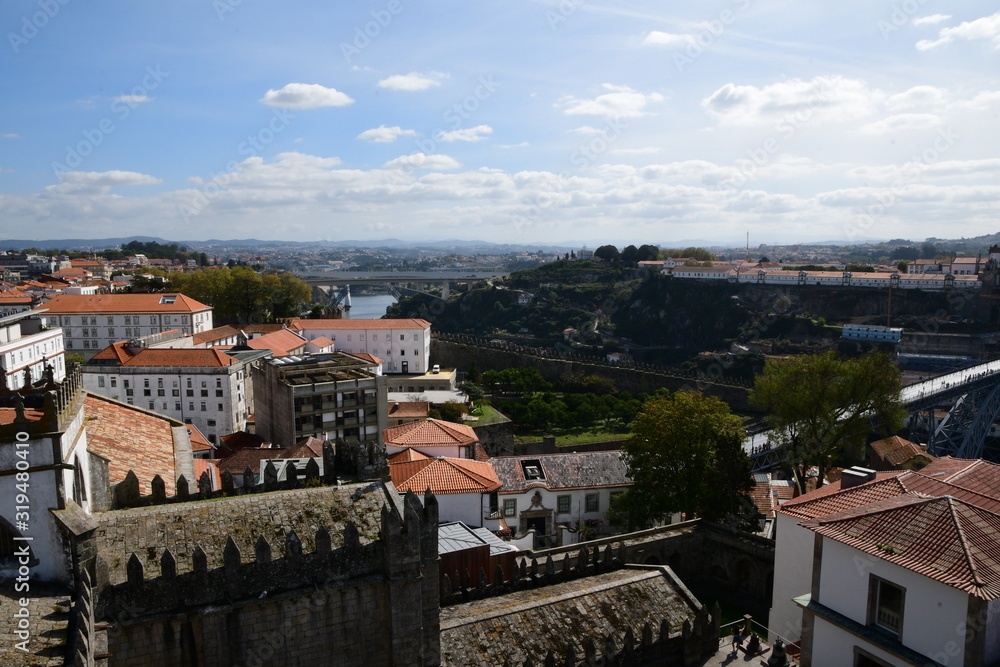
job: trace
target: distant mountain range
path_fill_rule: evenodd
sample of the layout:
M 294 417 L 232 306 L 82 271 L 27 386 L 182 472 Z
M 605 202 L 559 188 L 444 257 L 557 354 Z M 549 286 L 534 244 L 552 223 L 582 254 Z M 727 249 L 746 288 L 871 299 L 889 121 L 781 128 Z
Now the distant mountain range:
M 152 236 L 127 236 L 122 237 L 95 239 L 62 239 L 40 240 L 12 239 L 0 240 L 0 250 L 19 250 L 25 248 L 35 248 L 42 250 L 93 251 L 116 248 L 131 241 L 150 242 L 165 244 L 175 243 L 190 250 L 200 251 L 212 248 L 247 249 L 313 247 L 374 249 L 425 248 L 439 251 L 452 249 L 464 252 L 503 253 L 522 251 L 537 251 L 561 253 L 577 250 L 584 246 L 592 250 L 607 243 L 622 247 L 625 241 L 609 242 L 591 241 L 581 245 L 580 241 L 569 243 L 496 243 L 480 240 L 465 240 L 417 241 L 392 238 L 376 240 L 306 241 L 291 241 L 248 239 L 211 239 L 204 241 L 174 241 Z M 794 242 L 768 242 L 767 245 L 842 246 L 870 243 L 887 243 L 894 246 L 916 245 L 925 241 L 866 239 L 849 243 L 838 241 L 798 243 Z M 1000 232 L 971 238 L 953 239 L 932 238 L 927 241 L 946 246 L 986 246 L 1000 243 Z M 708 248 L 740 248 L 743 244 L 726 244 L 705 239 L 687 239 L 656 243 L 661 248 L 703 247 Z M 638 246 L 645 241 L 631 241 Z M 751 247 L 758 247 L 760 242 L 754 242 Z

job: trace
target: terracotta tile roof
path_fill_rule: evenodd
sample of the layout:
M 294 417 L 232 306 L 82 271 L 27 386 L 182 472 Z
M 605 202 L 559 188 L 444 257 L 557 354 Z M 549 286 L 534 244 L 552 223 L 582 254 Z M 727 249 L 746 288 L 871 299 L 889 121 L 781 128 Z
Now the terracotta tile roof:
M 322 447 L 324 441 L 312 436 L 308 436 L 291 447 L 279 451 L 284 452 L 279 458 L 309 458 L 322 457 Z
M 417 402 L 389 402 L 388 418 L 426 418 L 429 413 L 431 403 L 419 401 Z
M 211 310 L 210 307 L 182 294 L 159 293 L 141 294 L 117 294 L 79 295 L 56 295 L 43 305 L 51 314 L 68 314 L 102 312 L 117 313 L 190 313 Z M 165 297 L 175 297 L 172 303 L 161 302 Z
M 934 460 L 933 456 L 927 454 L 925 448 L 898 436 L 891 437 L 872 442 L 870 446 L 875 454 L 892 466 L 899 466 L 916 457 L 922 457 L 928 460 Z
M 167 494 L 172 495 L 175 489 L 176 475 L 172 427 L 176 425 L 174 421 L 98 395 L 87 394 L 84 404 L 85 425 L 89 450 L 109 460 L 109 476 L 112 483 L 122 482 L 130 469 L 134 471 L 139 480 L 141 492 L 145 494 L 151 493 L 151 479 L 158 474 L 164 479 Z
M 349 330 L 393 329 L 427 329 L 431 326 L 429 321 L 421 319 L 310 319 L 294 318 L 288 321 L 289 328 L 296 330 L 311 330 L 326 329 Z
M 425 460 L 433 458 L 413 448 L 407 448 L 386 457 L 389 464 L 410 462 L 420 460 Z
M 238 431 L 234 433 L 221 436 L 221 445 L 216 454 L 216 458 L 223 458 L 230 455 L 234 452 L 248 448 L 255 449 L 261 447 L 264 443 L 263 439 L 256 435 L 243 431 Z
M 287 329 L 271 332 L 249 340 L 247 344 L 251 348 L 259 350 L 271 350 L 274 357 L 288 356 L 304 350 L 307 342 L 303 337 Z
M 620 451 L 570 453 L 533 456 L 493 457 L 489 462 L 496 472 L 503 485 L 501 493 L 520 493 L 535 486 L 552 489 L 571 489 L 627 486 L 633 484 Z M 528 479 L 525 474 L 523 463 L 537 461 L 541 469 L 542 478 Z
M 213 460 L 209 459 L 196 458 L 194 461 L 195 483 L 200 479 L 203 473 L 207 472 L 212 483 L 212 490 L 218 490 L 222 488 L 221 478 L 221 474 L 216 464 Z
M 919 471 L 924 475 L 938 479 L 982 494 L 995 495 L 1000 489 L 1000 464 L 994 463 L 981 459 L 972 460 L 956 459 L 948 456 L 935 461 Z
M 248 465 L 254 473 L 260 473 L 260 464 L 263 460 L 280 458 L 284 450 L 277 448 L 260 448 L 252 449 L 248 448 L 240 450 L 225 458 L 216 460 L 220 472 L 228 471 L 232 474 L 242 474 Z
M 0 424 L 13 424 L 16 417 L 16 409 L 12 407 L 0 407 Z M 30 408 L 26 408 L 24 412 L 25 414 L 25 418 L 30 421 L 37 421 L 41 420 L 45 413 L 41 410 Z
M 439 457 L 401 463 L 395 463 L 389 466 L 390 475 L 398 491 L 402 492 L 413 491 L 421 494 L 429 487 L 434 494 L 487 493 L 497 490 L 502 486 L 493 469 L 488 463 L 467 459 Z
M 208 343 L 237 335 L 241 330 L 231 325 L 224 325 L 209 330 L 194 334 L 192 337 L 198 343 Z
M 186 424 L 188 431 L 193 452 L 201 452 L 213 450 L 213 446 L 195 425 L 191 424 Z
M 479 441 L 472 427 L 460 424 L 434 419 L 429 419 L 411 422 L 388 428 L 383 431 L 383 439 L 386 445 L 401 447 L 467 446 Z
M 310 340 L 309 342 L 316 346 L 320 347 L 324 347 L 329 346 L 335 344 L 332 340 L 323 336 Z
M 829 484 L 804 494 L 781 505 L 779 512 L 802 519 L 811 519 L 836 513 L 863 506 L 905 493 L 906 489 L 898 478 L 903 473 L 896 471 L 880 473 L 875 480 L 847 489 L 842 489 L 840 484 Z
M 384 360 L 374 355 L 367 353 L 348 353 L 355 357 L 356 357 L 374 364 L 381 364 Z
M 123 366 L 136 367 L 215 367 L 220 368 L 239 363 L 236 359 L 217 349 L 177 348 L 143 348 L 133 355 L 126 348 L 126 341 L 112 344 L 92 357 L 91 361 L 114 361 Z
M 1000 598 L 1000 542 L 995 538 L 1000 532 L 1000 516 L 951 497 L 929 498 L 916 494 L 904 494 L 860 508 L 803 523 L 808 528 L 820 534 L 983 599 L 990 600 Z

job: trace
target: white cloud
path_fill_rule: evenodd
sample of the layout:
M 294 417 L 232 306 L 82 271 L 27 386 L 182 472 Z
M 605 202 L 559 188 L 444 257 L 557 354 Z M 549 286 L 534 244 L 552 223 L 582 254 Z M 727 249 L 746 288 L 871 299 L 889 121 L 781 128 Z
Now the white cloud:
M 496 148 L 506 149 L 510 149 L 528 147 L 530 144 L 526 141 L 521 142 L 514 144 L 498 144 Z
M 259 101 L 268 106 L 297 109 L 308 109 L 333 106 L 337 107 L 349 105 L 355 101 L 350 96 L 338 90 L 317 84 L 290 83 L 278 90 L 269 89 Z
M 568 97 L 561 101 L 565 106 L 564 113 L 571 115 L 594 115 L 617 118 L 622 117 L 637 117 L 651 114 L 646 109 L 647 105 L 663 101 L 663 96 L 658 93 L 642 93 L 626 86 L 620 86 L 606 83 L 601 86 L 610 92 L 599 95 L 593 99 L 582 99 L 574 97 Z
M 7 139 L 13 139 L 20 138 L 20 135 L 16 133 L 7 133 L 0 135 L 0 138 Z
M 991 40 L 996 48 L 1000 48 L 1000 11 L 992 15 L 961 23 L 959 26 L 942 28 L 936 40 L 921 40 L 916 43 L 917 50 L 926 51 L 952 42 L 956 39 L 963 39 L 968 41 L 981 40 Z
M 482 140 L 487 135 L 492 134 L 493 130 L 489 125 L 479 125 L 474 127 L 442 132 L 437 135 L 438 139 L 445 142 L 459 141 L 470 142 L 476 142 Z
M 920 85 L 911 88 L 901 93 L 889 97 L 886 101 L 886 107 L 892 110 L 903 110 L 918 107 L 929 107 L 944 104 L 947 94 L 945 90 L 927 85 Z
M 64 192 L 73 193 L 107 194 L 111 187 L 153 185 L 161 183 L 161 179 L 149 175 L 131 171 L 111 170 L 112 171 L 98 172 L 70 171 L 61 173 L 61 182 L 56 185 L 48 186 L 45 190 L 52 193 Z
M 401 91 L 421 91 L 432 87 L 439 86 L 443 80 L 449 78 L 448 74 L 437 72 L 431 72 L 426 74 L 422 74 L 418 72 L 413 72 L 403 75 L 393 75 L 383 79 L 378 82 L 378 86 L 384 88 Z
M 458 168 L 462 165 L 449 156 L 438 154 L 427 155 L 423 153 L 417 153 L 415 154 L 401 156 L 385 163 L 384 167 L 390 169 L 414 170 L 418 169 L 437 170 L 449 170 Z
M 751 125 L 761 123 L 771 123 L 779 119 L 792 116 L 800 122 L 810 119 L 830 121 L 849 121 L 871 114 L 884 95 L 881 91 L 870 89 L 864 81 L 837 76 L 819 76 L 807 81 L 793 79 L 760 87 L 727 83 L 702 101 L 702 107 L 724 124 L 735 125 Z
M 603 130 L 602 129 L 590 126 L 581 126 L 568 131 L 569 132 L 586 136 L 592 136 L 600 134 Z
M 929 25 L 933 25 L 952 18 L 952 15 L 936 14 L 914 18 L 912 22 L 914 26 Z
M 659 153 L 661 149 L 658 147 L 651 147 L 633 148 L 619 148 L 610 150 L 609 153 L 623 155 L 647 155 Z
M 357 138 L 367 140 L 376 143 L 391 143 L 401 136 L 416 136 L 417 133 L 411 129 L 405 130 L 398 126 L 387 127 L 383 124 L 376 128 L 366 130 L 358 135 Z
M 683 49 L 695 43 L 694 37 L 689 34 L 682 34 L 668 33 L 660 31 L 650 31 L 641 43 L 645 46 L 660 46 L 675 49 Z
M 146 95 L 121 95 L 114 98 L 114 101 L 126 103 L 133 107 L 136 105 L 151 101 L 153 99 Z
M 865 125 L 860 128 L 860 132 L 867 134 L 882 134 L 886 133 L 925 130 L 933 128 L 941 124 L 943 120 L 935 114 L 904 113 L 893 115 Z

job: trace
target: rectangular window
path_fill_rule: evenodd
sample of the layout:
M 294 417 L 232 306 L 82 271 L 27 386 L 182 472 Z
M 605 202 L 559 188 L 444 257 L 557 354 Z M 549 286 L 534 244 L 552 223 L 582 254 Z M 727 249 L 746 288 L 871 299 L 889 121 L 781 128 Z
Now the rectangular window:
M 894 634 L 900 637 L 902 631 L 905 590 L 900 587 L 874 575 L 870 575 L 869 592 L 869 623 Z
M 208 395 L 208 390 L 203 389 L 203 390 L 200 391 L 201 397 L 207 397 Z
M 181 403 L 175 403 L 175 411 L 178 411 L 178 413 L 181 409 Z
M 113 378 L 110 378 L 110 385 L 113 389 L 114 388 L 117 386 L 117 380 L 115 377 L 111 377 Z
M 161 397 L 165 396 L 165 390 L 163 389 L 158 389 L 157 392 L 157 396 Z
M 189 397 L 193 397 L 194 395 L 194 390 L 192 389 L 187 389 L 186 392 L 186 396 Z
M 174 397 L 179 397 L 180 395 L 180 390 L 178 389 L 172 389 L 172 394 L 170 394 Z
M 216 397 L 223 397 L 224 394 L 222 389 L 217 389 L 216 392 Z
M 516 499 L 505 499 L 503 503 L 503 517 L 515 517 L 517 512 L 517 503 Z
M 599 512 L 599 494 L 586 494 L 585 499 L 585 512 Z
M 105 387 L 105 379 L 103 376 L 99 376 L 98 379 L 98 387 L 102 388 Z
M 378 338 L 377 334 L 373 334 L 372 339 L 374 341 L 378 339 Z
M 405 336 L 404 334 L 400 334 L 400 339 L 401 341 L 405 340 Z
M 571 509 L 571 496 L 567 495 L 557 496 L 557 509 L 558 513 L 563 514 L 570 513 Z
M 207 407 L 206 403 L 202 402 L 201 405 L 201 411 L 207 411 Z

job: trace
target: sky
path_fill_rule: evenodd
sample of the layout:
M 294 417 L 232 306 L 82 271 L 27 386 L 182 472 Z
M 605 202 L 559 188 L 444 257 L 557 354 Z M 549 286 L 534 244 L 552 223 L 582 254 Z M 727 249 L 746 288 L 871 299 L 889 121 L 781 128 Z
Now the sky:
M 462 240 L 667 246 L 690 239 L 739 244 L 821 242 L 851 243 L 874 239 L 960 238 L 1000 232 L 1000 12 L 994 2 L 915 0 L 794 3 L 765 0 L 706 0 L 698 3 L 657 0 L 358 1 L 174 0 L 163 3 L 66 0 L 10 0 L 0 4 L 0 238 L 53 239 L 149 235 L 174 240 Z

